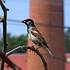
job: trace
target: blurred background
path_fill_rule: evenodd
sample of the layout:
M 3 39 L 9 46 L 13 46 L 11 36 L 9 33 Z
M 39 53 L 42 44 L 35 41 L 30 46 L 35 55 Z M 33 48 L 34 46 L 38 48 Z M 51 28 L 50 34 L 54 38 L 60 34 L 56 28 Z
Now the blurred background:
M 8 49 L 7 51 L 9 51 L 14 48 L 19 46 L 20 45 L 25 45 L 23 44 L 27 45 L 27 29 L 26 25 L 19 22 L 20 21 L 21 21 L 30 17 L 30 14 L 33 18 L 33 16 L 36 11 L 35 11 L 32 13 L 33 10 L 31 10 L 30 8 L 30 1 L 33 1 L 31 0 L 5 0 L 5 4 L 7 8 L 9 8 L 7 20 L 7 35 Z M 58 25 L 56 26 L 52 25 L 54 26 L 50 26 L 47 25 L 48 30 L 51 30 L 51 29 L 55 28 L 59 28 L 59 30 L 56 29 L 57 33 L 61 28 L 64 30 L 64 46 L 62 44 L 62 48 L 64 47 L 64 52 L 61 53 L 64 54 L 66 57 L 67 59 L 68 57 L 68 62 L 70 62 L 70 53 L 69 55 L 70 51 L 70 0 L 62 0 L 63 1 L 63 6 L 64 11 L 60 13 L 60 11 L 63 11 L 59 9 L 58 13 L 57 11 L 56 11 L 50 14 L 49 13 L 50 18 L 51 18 L 51 23 L 52 21 L 51 15 L 52 16 L 54 16 L 59 15 L 56 17 L 59 19 L 57 20 L 56 18 L 56 22 L 61 19 L 59 18 L 57 17 L 60 16 L 61 18 L 60 14 L 61 15 L 63 16 L 63 20 L 62 21 L 59 22 L 62 22 L 63 21 L 64 25 L 65 26 L 58 26 Z M 0 24 L 0 50 L 4 49 L 3 48 L 3 27 L 1 22 Z M 63 51 L 59 49 L 61 48 L 60 46 L 58 47 L 57 45 L 57 49 L 56 51 L 56 46 L 54 44 L 52 48 L 56 53 L 54 54 L 60 54 L 60 52 L 57 51 L 60 51 L 58 50 Z M 24 53 L 26 52 L 23 48 L 22 51 L 20 48 L 19 50 L 14 53 Z M 4 16 L 3 15 L 3 12 L 0 6 L 0 17 Z M 59 2 L 60 0 L 53 0 L 52 1 L 56 6 L 56 3 L 54 2 L 53 1 L 57 1 L 58 1 L 57 5 L 59 3 L 60 5 L 62 2 L 60 3 Z M 52 37 L 52 36 L 55 31 L 52 32 L 52 30 L 50 34 L 51 39 Z M 68 70 L 70 66 L 67 63 L 67 67 L 66 70 Z M 55 64 L 56 62 L 59 63 L 59 59 L 58 61 L 54 61 L 55 63 L 53 64 L 55 67 Z M 22 57 L 24 60 L 26 65 L 26 58 Z M 51 46 L 53 42 L 54 43 L 52 40 L 51 44 Z M 35 9 L 38 7 L 34 7 Z M 59 6 L 63 7 L 61 5 Z M 52 28 L 50 29 L 49 27 L 50 27 Z M 57 43 L 58 45 L 60 44 L 58 43 Z M 17 59 L 17 58 L 16 56 L 15 58 Z M 13 60 L 14 62 L 15 60 L 15 59 Z M 34 8 L 31 7 L 32 9 Z M 54 39 L 57 40 L 59 39 Z M 51 0 L 49 0 L 50 2 Z M 32 2 L 31 4 L 32 6 Z M 49 5 L 48 7 L 50 7 Z M 52 9 L 51 7 L 50 9 Z M 53 9 L 52 11 L 54 11 Z M 50 38 L 49 40 L 51 40 Z M 55 48 L 53 47 L 55 46 Z M 20 60 L 22 59 L 18 59 Z M 23 61 L 19 61 L 21 62 Z M 19 65 L 21 65 L 20 63 Z M 50 66 L 52 67 L 54 67 L 52 66 Z M 57 70 L 56 68 L 55 70 Z M 52 6 L 52 3 L 51 4 Z M 45 35 L 46 37 L 46 34 Z M 18 57 L 19 58 L 21 57 Z M 51 61 L 50 62 L 51 64 Z
M 7 31 L 9 46 L 10 48 L 13 49 L 11 48 L 13 47 L 19 45 L 21 45 L 25 43 L 26 45 L 27 39 L 27 30 L 25 29 L 27 29 L 25 25 L 21 23 L 17 22 L 14 21 L 21 21 L 27 18 L 29 18 L 29 14 L 30 2 L 29 0 L 5 0 L 5 3 L 6 7 L 10 8 L 9 9 L 8 14 L 8 19 L 7 24 L 8 22 Z M 70 1 L 68 0 L 64 0 L 64 8 L 63 6 L 64 10 L 64 34 L 65 48 L 65 52 L 68 53 L 70 52 L 70 18 L 69 20 L 70 16 Z M 2 36 L 3 32 L 2 24 L 0 24 L 0 47 L 2 50 L 2 42 L 3 34 Z M 1 7 L 0 8 L 0 16 L 3 16 L 3 13 Z M 24 41 L 25 42 L 22 41 L 23 39 Z M 19 41 L 21 42 L 18 42 Z M 11 47 L 10 46 L 13 46 Z
M 16 21 L 21 21 L 29 17 L 29 0 L 5 0 L 5 4 L 7 8 L 8 7 L 9 8 L 8 15 L 7 20 L 8 18 L 7 25 L 7 37 L 8 41 L 7 39 L 8 43 L 8 51 L 20 45 L 26 44 L 27 42 L 27 33 L 26 26 L 24 24 L 17 22 L 13 22 Z M 1 23 L 0 25 L 0 48 L 3 49 L 3 40 L 2 42 L 3 36 L 3 28 Z M 0 8 L 0 16 L 3 16 L 3 13 L 1 7 Z M 19 54 L 21 52 L 20 50 Z

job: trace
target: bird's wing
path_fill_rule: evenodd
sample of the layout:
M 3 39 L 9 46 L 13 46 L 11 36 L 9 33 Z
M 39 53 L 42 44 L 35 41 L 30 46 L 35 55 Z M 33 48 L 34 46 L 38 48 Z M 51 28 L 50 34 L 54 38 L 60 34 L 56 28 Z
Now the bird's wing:
M 45 46 L 46 46 L 46 48 L 51 56 L 54 56 L 50 49 L 49 48 L 45 40 L 41 34 L 36 28 L 32 28 L 31 31 L 32 34 L 37 38 L 38 38 L 39 41 Z M 42 45 L 42 47 L 43 47 L 43 46 Z
M 35 37 L 39 39 L 41 43 L 45 45 L 47 48 L 48 46 L 45 40 L 41 34 L 37 29 L 38 28 L 33 28 L 32 27 L 31 32 Z

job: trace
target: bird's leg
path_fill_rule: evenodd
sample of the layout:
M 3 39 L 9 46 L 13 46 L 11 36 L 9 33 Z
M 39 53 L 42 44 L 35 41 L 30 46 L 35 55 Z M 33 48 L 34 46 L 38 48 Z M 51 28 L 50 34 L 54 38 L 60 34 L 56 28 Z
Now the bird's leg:
M 40 46 L 35 49 L 37 50 L 42 47 L 40 47 Z
M 32 48 L 36 49 L 35 48 L 34 46 L 36 45 L 32 45 Z M 35 51 L 34 54 L 35 56 Z
M 32 45 L 32 48 L 35 48 L 37 50 L 42 47 L 38 46 L 37 48 L 33 47 L 36 45 Z
M 32 48 L 34 48 L 34 45 L 32 45 Z

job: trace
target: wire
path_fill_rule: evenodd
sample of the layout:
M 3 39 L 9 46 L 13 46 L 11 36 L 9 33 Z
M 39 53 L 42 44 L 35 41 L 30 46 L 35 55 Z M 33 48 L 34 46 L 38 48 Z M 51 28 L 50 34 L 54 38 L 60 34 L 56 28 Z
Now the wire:
M 70 29 L 70 27 L 68 26 L 62 26 L 50 24 L 42 23 L 38 23 L 36 24 L 49 27 L 58 28 L 63 28 L 61 29 L 65 28 L 63 29 L 67 28 Z M 22 23 L 22 20 L 20 20 L 8 19 L 9 22 Z M 15 25 L 21 25 L 21 26 L 23 25 L 19 24 L 10 23 L 8 24 Z

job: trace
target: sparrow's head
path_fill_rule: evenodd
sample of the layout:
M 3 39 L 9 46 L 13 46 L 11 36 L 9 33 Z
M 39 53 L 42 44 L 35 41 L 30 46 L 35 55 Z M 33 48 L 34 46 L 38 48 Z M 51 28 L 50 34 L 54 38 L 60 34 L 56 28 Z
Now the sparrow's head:
M 28 28 L 31 27 L 35 27 L 34 22 L 32 19 L 26 19 L 21 22 L 26 24 Z

